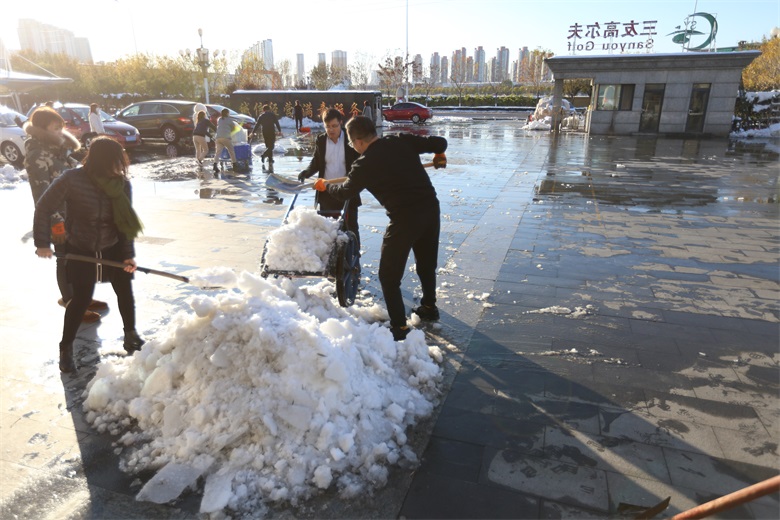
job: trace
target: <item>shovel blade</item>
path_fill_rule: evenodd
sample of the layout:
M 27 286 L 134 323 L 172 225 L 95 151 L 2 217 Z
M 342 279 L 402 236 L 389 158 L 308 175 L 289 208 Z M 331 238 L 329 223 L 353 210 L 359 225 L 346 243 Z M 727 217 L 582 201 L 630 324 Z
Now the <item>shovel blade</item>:
M 298 193 L 304 190 L 312 188 L 313 184 L 312 182 L 306 183 L 301 183 L 295 180 L 278 175 L 270 172 L 265 182 L 266 187 L 280 192 L 293 194 Z

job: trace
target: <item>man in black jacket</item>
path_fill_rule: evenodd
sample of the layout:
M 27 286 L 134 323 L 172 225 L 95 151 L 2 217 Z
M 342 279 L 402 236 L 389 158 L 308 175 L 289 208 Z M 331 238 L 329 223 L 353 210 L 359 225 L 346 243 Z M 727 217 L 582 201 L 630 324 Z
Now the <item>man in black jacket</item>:
M 343 115 L 337 110 L 332 108 L 327 110 L 323 116 L 326 133 L 318 136 L 315 143 L 315 151 L 309 165 L 298 175 L 298 179 L 302 182 L 318 172 L 319 178 L 330 179 L 345 177 L 355 159 L 359 157 L 359 153 L 349 146 L 347 137 L 342 127 Z M 345 203 L 339 200 L 325 192 L 317 192 L 315 201 L 319 207 L 319 214 L 335 218 L 340 216 Z M 360 245 L 360 239 L 358 227 L 358 208 L 361 204 L 361 198 L 357 195 L 350 199 L 344 219 L 349 230 L 354 232 L 357 240 L 358 250 Z
M 276 138 L 276 130 L 281 134 L 282 130 L 276 115 L 271 111 L 269 105 L 263 105 L 263 112 L 259 117 L 249 137 L 250 143 L 253 135 L 257 134 L 259 129 L 261 130 L 266 147 L 266 151 L 261 155 L 261 163 L 263 163 L 267 156 L 270 166 L 273 162 L 273 154 Z
M 439 320 L 439 312 L 436 306 L 436 271 L 440 226 L 440 211 L 438 198 L 428 175 L 419 158 L 420 153 L 434 153 L 434 168 L 446 168 L 446 139 L 436 136 L 422 136 L 403 134 L 378 138 L 374 124 L 368 117 L 356 116 L 347 123 L 346 130 L 350 143 L 361 156 L 354 161 L 346 182 L 340 185 L 326 183 L 321 178 L 314 186 L 317 191 L 325 192 L 340 200 L 347 200 L 366 189 L 383 205 L 390 220 L 384 235 L 379 266 L 379 278 L 390 318 L 391 331 L 396 342 L 405 339 L 409 332 L 401 290 L 401 283 L 410 251 L 414 252 L 417 272 L 422 288 L 421 305 L 413 311 L 423 320 Z

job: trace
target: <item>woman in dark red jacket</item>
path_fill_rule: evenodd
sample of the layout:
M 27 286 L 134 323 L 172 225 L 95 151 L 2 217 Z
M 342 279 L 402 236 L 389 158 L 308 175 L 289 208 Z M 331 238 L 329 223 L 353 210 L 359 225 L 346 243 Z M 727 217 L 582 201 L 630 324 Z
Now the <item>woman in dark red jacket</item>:
M 68 209 L 65 221 L 67 252 L 125 263 L 124 269 L 77 261 L 68 261 L 66 268 L 68 279 L 73 289 L 73 297 L 65 312 L 62 340 L 60 344 L 60 370 L 64 373 L 74 372 L 73 343 L 84 313 L 92 299 L 95 283 L 99 281 L 110 281 L 117 296 L 119 309 L 124 325 L 124 348 L 129 353 L 139 349 L 144 342 L 135 331 L 135 305 L 131 282 L 136 266 L 133 240 L 140 233 L 142 226 L 131 205 L 131 188 L 127 175 L 129 160 L 121 145 L 108 137 L 99 137 L 92 142 L 83 166 L 65 172 L 51 183 L 36 205 L 33 233 L 37 256 L 45 258 L 52 258 L 49 218 L 64 202 Z

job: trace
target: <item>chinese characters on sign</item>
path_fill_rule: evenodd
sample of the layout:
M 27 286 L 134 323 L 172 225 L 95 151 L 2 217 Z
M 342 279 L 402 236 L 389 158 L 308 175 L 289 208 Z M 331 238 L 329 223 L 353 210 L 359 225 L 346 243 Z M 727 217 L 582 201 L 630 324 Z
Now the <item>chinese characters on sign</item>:
M 572 52 L 597 50 L 598 51 L 617 51 L 624 52 L 630 50 L 651 50 L 653 45 L 653 36 L 657 34 L 656 29 L 656 20 L 637 22 L 633 20 L 624 23 L 613 21 L 583 25 L 576 23 L 569 27 L 568 44 L 568 50 Z

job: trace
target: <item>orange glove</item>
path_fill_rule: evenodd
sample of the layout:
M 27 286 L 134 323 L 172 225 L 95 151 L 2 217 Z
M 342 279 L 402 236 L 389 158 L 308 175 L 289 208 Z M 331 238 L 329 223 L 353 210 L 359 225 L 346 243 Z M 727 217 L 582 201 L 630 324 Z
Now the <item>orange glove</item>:
M 59 222 L 51 226 L 51 239 L 54 244 L 60 245 L 65 243 L 67 237 L 64 222 Z
M 313 187 L 316 191 L 322 192 L 326 191 L 327 187 L 326 184 L 325 179 L 321 178 L 319 178 L 315 183 Z
M 446 168 L 447 162 L 446 155 L 443 153 L 439 153 L 434 155 L 433 161 L 433 165 L 435 169 L 444 168 Z

